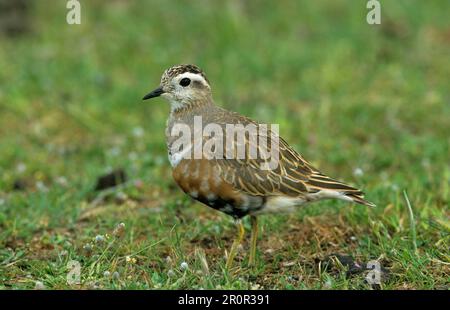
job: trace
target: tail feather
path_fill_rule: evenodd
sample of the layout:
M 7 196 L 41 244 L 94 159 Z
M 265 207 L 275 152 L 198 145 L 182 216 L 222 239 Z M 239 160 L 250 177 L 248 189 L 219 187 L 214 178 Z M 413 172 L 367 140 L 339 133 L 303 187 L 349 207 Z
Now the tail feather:
M 363 198 L 364 196 L 362 192 L 360 192 L 360 194 L 351 193 L 345 193 L 345 196 L 350 197 L 353 202 L 367 206 L 371 207 L 375 207 L 376 205 L 369 201 Z
M 307 181 L 307 185 L 311 188 L 326 193 L 323 197 L 328 198 L 336 198 L 354 202 L 360 204 L 371 207 L 375 207 L 375 204 L 369 201 L 364 199 L 364 193 L 360 190 L 328 177 L 324 175 L 319 173 L 314 175 Z

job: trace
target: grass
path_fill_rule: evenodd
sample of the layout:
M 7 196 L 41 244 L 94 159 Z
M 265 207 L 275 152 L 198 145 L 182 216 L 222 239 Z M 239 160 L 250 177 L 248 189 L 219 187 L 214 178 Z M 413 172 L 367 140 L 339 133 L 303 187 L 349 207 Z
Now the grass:
M 110 289 L 187 288 L 264 289 L 370 289 L 363 272 L 347 273 L 353 263 L 346 264 L 342 256 L 349 256 L 361 265 L 376 259 L 385 268 L 380 289 L 448 289 L 450 284 L 449 215 L 450 170 L 449 165 L 450 99 L 448 80 L 450 73 L 450 25 L 448 21 L 449 3 L 432 4 L 421 1 L 383 1 L 381 26 L 367 25 L 365 3 L 357 4 L 353 1 L 251 2 L 160 1 L 143 2 L 117 1 L 82 3 L 82 25 L 70 26 L 65 23 L 65 2 L 41 1 L 34 3 L 25 19 L 31 25 L 26 33 L 12 37 L 0 36 L 0 289 L 33 289 L 39 280 L 48 289 L 101 288 Z M 161 100 L 143 104 L 141 97 L 158 84 L 162 70 L 177 63 L 195 63 L 204 68 L 212 84 L 217 103 L 263 122 L 279 123 L 281 135 L 315 165 L 328 174 L 363 188 L 377 207 L 372 209 L 333 201 L 317 203 L 288 215 L 262 216 L 256 267 L 247 268 L 248 237 L 232 271 L 224 271 L 224 255 L 236 232 L 231 219 L 185 197 L 172 181 L 164 140 L 164 129 L 169 107 Z M 121 167 L 128 175 L 127 183 L 102 193 L 93 192 L 98 176 Z M 69 261 L 76 260 L 81 264 L 81 284 L 68 284 Z M 122 221 L 126 226 L 119 235 L 115 229 Z M 407 191 L 410 203 L 404 200 L 403 190 Z

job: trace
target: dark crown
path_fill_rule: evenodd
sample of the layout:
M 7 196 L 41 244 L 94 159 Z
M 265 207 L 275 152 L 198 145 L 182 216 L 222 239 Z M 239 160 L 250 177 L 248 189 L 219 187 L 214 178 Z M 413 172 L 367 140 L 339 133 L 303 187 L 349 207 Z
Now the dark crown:
M 181 65 L 173 66 L 165 71 L 162 78 L 162 83 L 168 82 L 169 80 L 178 75 L 183 73 L 188 72 L 195 74 L 200 74 L 208 83 L 209 85 L 209 82 L 203 71 L 198 67 L 196 65 L 188 64 L 183 64 Z

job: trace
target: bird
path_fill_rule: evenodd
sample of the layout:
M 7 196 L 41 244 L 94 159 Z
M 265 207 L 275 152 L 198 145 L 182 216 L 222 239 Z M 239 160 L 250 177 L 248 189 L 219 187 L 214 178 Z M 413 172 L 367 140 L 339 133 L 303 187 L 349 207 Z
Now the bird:
M 245 233 L 242 218 L 249 216 L 251 224 L 251 235 L 248 265 L 254 267 L 256 260 L 256 249 L 258 234 L 258 216 L 262 214 L 287 212 L 315 201 L 326 199 L 338 199 L 371 207 L 376 206 L 371 202 L 364 199 L 364 193 L 358 189 L 329 177 L 313 166 L 288 144 L 275 130 L 269 129 L 265 131 L 245 132 L 245 128 L 262 129 L 268 127 L 247 117 L 220 107 L 214 102 L 210 83 L 203 70 L 192 64 L 174 65 L 163 72 L 159 86 L 143 97 L 143 100 L 159 97 L 166 99 L 170 105 L 170 113 L 167 121 L 165 133 L 169 160 L 172 167 L 172 177 L 184 193 L 203 204 L 233 217 L 238 231 L 227 257 L 225 268 L 231 270 L 238 247 L 243 241 Z M 268 168 L 268 156 L 263 158 L 249 152 L 250 147 L 254 147 L 257 151 L 261 151 L 261 147 L 258 143 L 265 140 L 269 151 L 276 150 L 278 155 L 275 165 Z M 229 126 L 240 129 L 235 132 L 242 133 L 240 141 L 234 137 L 228 145 L 223 138 Z M 247 146 L 240 158 L 236 155 L 238 146 Z M 206 128 L 215 128 L 214 135 L 204 136 Z M 214 144 L 209 153 L 203 146 Z M 181 132 L 187 137 L 180 143 Z M 223 129 L 221 135 L 217 129 Z M 196 135 L 202 138 L 196 140 Z

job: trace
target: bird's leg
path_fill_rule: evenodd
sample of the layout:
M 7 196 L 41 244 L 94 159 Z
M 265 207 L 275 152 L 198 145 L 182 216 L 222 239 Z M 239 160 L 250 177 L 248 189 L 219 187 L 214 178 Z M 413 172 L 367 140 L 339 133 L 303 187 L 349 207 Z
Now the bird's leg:
M 235 256 L 239 245 L 241 244 L 244 236 L 245 230 L 241 220 L 237 220 L 236 223 L 238 227 L 238 234 L 236 238 L 233 243 L 227 258 L 226 267 L 229 270 L 231 267 Z
M 251 246 L 250 251 L 249 264 L 250 266 L 254 266 L 255 264 L 256 252 L 256 248 L 258 232 L 258 224 L 257 217 L 255 216 L 251 216 L 251 224 L 252 228 L 251 237 Z

